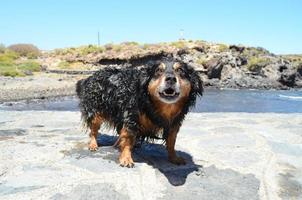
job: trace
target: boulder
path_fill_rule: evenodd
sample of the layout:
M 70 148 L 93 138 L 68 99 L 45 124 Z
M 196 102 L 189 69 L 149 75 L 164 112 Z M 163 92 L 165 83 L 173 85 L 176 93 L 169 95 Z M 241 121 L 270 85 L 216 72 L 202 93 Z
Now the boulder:
M 278 80 L 280 83 L 288 87 L 294 87 L 300 85 L 302 81 L 301 71 L 297 69 L 290 68 L 285 70 L 284 70 L 281 75 L 279 79 Z M 296 84 L 299 83 L 298 85 Z
M 221 72 L 223 67 L 223 63 L 222 63 L 220 58 L 216 58 L 209 60 L 205 65 L 208 70 L 207 74 L 209 79 L 218 78 L 219 80 L 221 76 Z
M 230 45 L 229 48 L 231 50 L 238 51 L 236 52 L 242 53 L 245 49 L 245 47 L 243 46 L 234 45 Z

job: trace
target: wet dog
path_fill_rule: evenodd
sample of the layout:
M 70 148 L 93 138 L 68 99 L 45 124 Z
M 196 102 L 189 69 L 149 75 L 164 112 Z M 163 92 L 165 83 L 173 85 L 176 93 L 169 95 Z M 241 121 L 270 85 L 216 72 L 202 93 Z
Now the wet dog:
M 118 143 L 121 151 L 119 161 L 121 166 L 132 167 L 134 164 L 131 153 L 136 141 L 147 138 L 162 138 L 165 142 L 169 161 L 175 164 L 185 164 L 185 160 L 177 156 L 175 150 L 175 145 L 177 134 L 186 115 L 191 107 L 195 105 L 196 98 L 202 95 L 203 89 L 202 82 L 197 72 L 190 66 L 180 60 L 173 58 L 165 58 L 160 61 L 151 62 L 140 68 L 126 68 L 120 69 L 108 67 L 100 70 L 86 79 L 78 81 L 76 85 L 76 91 L 80 102 L 79 106 L 82 114 L 82 119 L 87 128 L 90 129 L 90 138 L 89 149 L 94 152 L 98 147 L 97 140 L 98 130 L 103 123 L 107 123 L 116 130 L 119 135 Z

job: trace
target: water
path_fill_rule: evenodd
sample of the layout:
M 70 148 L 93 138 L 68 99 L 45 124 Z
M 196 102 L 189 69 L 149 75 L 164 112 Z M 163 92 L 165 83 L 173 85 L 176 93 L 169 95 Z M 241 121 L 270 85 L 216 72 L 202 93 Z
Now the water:
M 302 90 L 290 91 L 244 90 L 206 90 L 203 97 L 197 100 L 196 106 L 191 112 L 238 112 L 261 113 L 273 112 L 274 113 L 302 113 Z M 16 110 L 20 111 L 27 110 L 42 110 L 65 111 L 78 111 L 78 101 L 76 97 L 63 97 L 61 98 L 57 98 L 46 100 L 38 100 L 22 101 L 11 103 L 6 103 L 0 104 L 0 110 Z
M 238 112 L 261 113 L 265 113 L 269 112 L 278 113 L 302 113 L 302 90 L 297 91 L 263 90 L 211 90 L 205 92 L 204 98 L 197 102 L 196 109 L 195 107 L 194 112 Z

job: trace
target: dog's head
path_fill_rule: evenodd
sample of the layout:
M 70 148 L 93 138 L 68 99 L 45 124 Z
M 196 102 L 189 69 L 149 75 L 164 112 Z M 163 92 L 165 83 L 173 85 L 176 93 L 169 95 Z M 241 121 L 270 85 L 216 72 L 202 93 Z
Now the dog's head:
M 160 101 L 166 104 L 173 104 L 177 102 L 181 99 L 188 98 L 192 93 L 196 98 L 196 95 L 202 95 L 203 88 L 202 87 L 202 82 L 196 71 L 191 67 L 187 64 L 179 60 L 169 58 L 156 62 L 152 63 L 152 76 L 149 82 L 148 87 L 148 92 L 152 97 L 152 98 Z

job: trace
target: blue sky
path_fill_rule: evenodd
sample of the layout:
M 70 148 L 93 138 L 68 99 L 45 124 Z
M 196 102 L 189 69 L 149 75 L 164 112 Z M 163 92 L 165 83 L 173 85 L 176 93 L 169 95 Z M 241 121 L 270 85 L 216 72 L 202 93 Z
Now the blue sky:
M 302 53 L 302 0 L 296 0 L 198 0 L 154 0 L 150 1 L 136 0 L 123 1 L 79 0 L 28 0 L 24 1 L 12 0 L 0 0 L 0 43 L 7 45 L 15 43 L 32 43 L 43 49 L 49 49 L 97 43 L 97 32 L 100 31 L 100 40 L 102 44 L 112 42 L 117 43 L 127 41 L 136 41 L 144 43 L 153 43 L 178 40 L 180 33 L 180 29 L 184 29 L 184 38 L 189 39 L 200 39 L 215 42 L 222 42 L 230 44 L 242 44 L 252 46 L 262 46 L 275 53 Z

